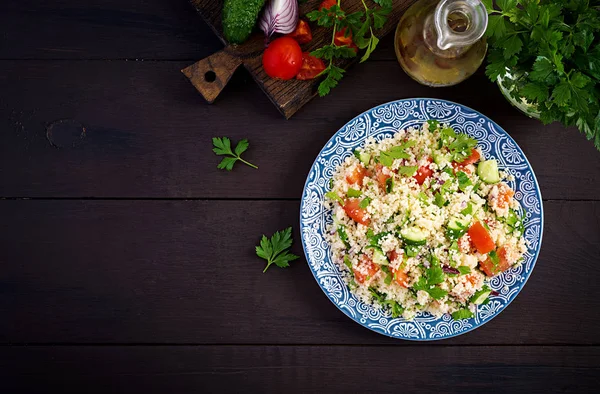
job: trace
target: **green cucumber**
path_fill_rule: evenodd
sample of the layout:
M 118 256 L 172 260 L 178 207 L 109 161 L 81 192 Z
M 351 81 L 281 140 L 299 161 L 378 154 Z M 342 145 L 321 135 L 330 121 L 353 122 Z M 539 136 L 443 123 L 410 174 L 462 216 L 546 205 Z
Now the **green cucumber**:
M 373 257 L 372 259 L 375 264 L 382 265 L 386 266 L 389 265 L 389 261 L 383 252 L 380 248 L 372 248 L 374 249 L 373 253 Z
M 363 151 L 361 151 L 358 155 L 359 160 L 362 164 L 366 166 L 370 163 L 371 155 Z
M 478 291 L 471 297 L 470 302 L 471 303 L 478 305 L 482 304 L 489 296 L 491 294 L 491 290 L 485 289 L 483 289 Z
M 470 222 L 468 220 L 460 219 L 456 217 L 452 217 L 449 221 L 447 225 L 446 234 L 449 239 L 455 240 L 461 237 L 466 233 L 470 226 Z
M 417 245 L 415 246 L 425 245 L 426 241 L 426 233 L 414 227 L 412 228 L 403 229 L 400 233 L 401 237 L 406 244 L 411 245 Z
M 223 31 L 225 39 L 232 44 L 240 44 L 246 41 L 249 37 L 253 30 L 261 10 L 266 0 L 225 0 L 223 10 Z
M 479 163 L 477 171 L 479 177 L 486 183 L 491 184 L 500 182 L 500 177 L 498 169 L 498 165 L 496 160 L 487 160 Z
M 447 161 L 448 161 L 447 155 L 443 154 L 440 152 L 434 151 L 432 155 L 434 163 L 438 165 L 440 165 L 444 160 Z

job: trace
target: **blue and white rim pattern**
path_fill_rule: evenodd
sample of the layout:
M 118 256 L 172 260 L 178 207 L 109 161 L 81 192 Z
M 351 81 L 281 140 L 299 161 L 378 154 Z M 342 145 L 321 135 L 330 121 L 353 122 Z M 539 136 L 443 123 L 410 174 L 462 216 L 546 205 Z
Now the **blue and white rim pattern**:
M 305 184 L 301 201 L 300 222 L 302 245 L 310 268 L 318 284 L 330 300 L 344 313 L 358 323 L 378 333 L 392 337 L 420 341 L 450 338 L 470 331 L 488 322 L 510 304 L 524 286 L 532 271 L 540 251 L 543 232 L 543 207 L 540 189 L 530 164 L 522 151 L 513 139 L 497 124 L 479 112 L 459 104 L 443 100 L 421 98 L 398 100 L 378 106 L 357 116 L 335 133 L 318 155 L 310 171 Z M 409 321 L 403 318 L 392 318 L 388 312 L 359 301 L 347 288 L 338 267 L 331 259 L 331 250 L 324 236 L 327 224 L 331 223 L 331 212 L 324 208 L 322 202 L 335 168 L 370 136 L 378 140 L 388 137 L 398 130 L 410 127 L 419 127 L 427 119 L 435 119 L 449 124 L 456 130 L 476 138 L 486 158 L 498 159 L 500 169 L 514 176 L 514 181 L 506 181 L 515 192 L 515 197 L 526 211 L 525 236 L 529 246 L 522 264 L 493 278 L 488 285 L 499 294 L 491 297 L 488 304 L 479 306 L 476 314 L 473 318 L 455 321 L 447 314 L 438 319 L 426 312 Z

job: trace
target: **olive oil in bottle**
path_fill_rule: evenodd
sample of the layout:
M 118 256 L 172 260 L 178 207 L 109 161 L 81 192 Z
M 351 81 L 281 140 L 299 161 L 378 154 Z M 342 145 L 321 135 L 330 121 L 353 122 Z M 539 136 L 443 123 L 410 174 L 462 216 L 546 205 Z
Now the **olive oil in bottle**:
M 399 22 L 395 36 L 395 46 L 396 54 L 400 64 L 406 73 L 421 84 L 437 87 L 449 86 L 457 84 L 465 80 L 475 72 L 483 62 L 487 49 L 487 44 L 484 35 L 488 21 L 487 11 L 480 0 L 419 0 L 408 9 Z

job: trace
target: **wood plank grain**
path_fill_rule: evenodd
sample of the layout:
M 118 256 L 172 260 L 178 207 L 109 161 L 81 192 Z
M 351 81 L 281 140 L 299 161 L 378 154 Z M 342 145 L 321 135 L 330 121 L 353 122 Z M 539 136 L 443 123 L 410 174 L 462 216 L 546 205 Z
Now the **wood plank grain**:
M 373 62 L 358 65 L 347 73 L 347 80 L 326 97 L 312 102 L 290 121 L 284 121 L 245 72 L 236 74 L 220 99 L 208 106 L 179 71 L 187 62 L 138 62 L 2 61 L 0 65 L 0 83 L 3 87 L 0 111 L 0 197 L 110 197 L 299 198 L 306 176 L 315 157 L 333 133 L 356 115 L 374 106 L 394 99 L 427 96 L 452 100 L 472 107 L 493 118 L 513 136 L 528 156 L 538 177 L 544 198 L 553 199 L 597 199 L 600 194 L 600 155 L 587 140 L 574 129 L 567 129 L 557 124 L 545 126 L 522 115 L 508 104 L 495 86 L 480 74 L 458 86 L 446 89 L 427 88 L 411 80 L 395 62 Z M 248 137 L 251 146 L 245 156 L 260 167 L 258 171 L 238 164 L 233 173 L 216 170 L 219 159 L 212 152 L 211 137 L 227 135 L 235 141 Z M 65 147 L 57 149 L 47 139 L 47 127 L 62 119 L 73 119 L 86 129 L 84 138 L 68 129 L 62 130 Z
M 0 19 L 4 34 L 0 36 L 0 59 L 175 59 L 195 61 L 210 55 L 223 48 L 223 44 L 211 29 L 198 15 L 188 0 L 145 0 L 141 2 L 131 2 L 116 0 L 90 0 L 83 2 L 76 0 L 54 0 L 50 3 L 33 0 L 5 0 Z M 391 34 L 381 40 L 379 49 L 374 52 L 372 59 L 395 59 Z
M 6 374 L 2 387 L 12 392 L 43 393 L 47 392 L 126 393 L 135 388 L 135 392 L 156 393 L 172 392 L 181 393 L 215 392 L 222 393 L 252 392 L 269 393 L 322 393 L 324 387 L 335 387 L 335 393 L 380 392 L 397 392 L 400 386 L 403 392 L 436 393 L 546 393 L 550 392 L 573 393 L 597 392 L 600 387 L 600 348 L 596 347 L 492 346 L 460 347 L 389 347 L 245 346 L 214 346 L 150 347 L 146 346 L 56 347 L 31 347 L 0 348 L 0 374 Z
M 287 269 L 271 268 L 263 275 L 264 261 L 255 256 L 254 248 L 261 236 L 292 225 L 294 229 L 294 253 L 303 255 L 298 236 L 298 202 L 289 201 L 48 201 L 9 200 L 0 202 L 0 295 L 0 316 L 10 324 L 0 324 L 0 343 L 186 343 L 211 344 L 410 344 L 373 333 L 347 318 L 322 294 L 303 257 Z M 595 285 L 600 244 L 600 202 L 552 202 L 545 203 L 546 224 L 542 251 L 534 271 L 522 293 L 501 315 L 475 331 L 443 342 L 447 344 L 599 344 L 597 332 L 600 316 L 596 313 L 600 287 Z
M 156 0 L 132 1 L 110 0 L 88 0 L 84 2 L 73 0 L 54 0 L 50 2 L 42 2 L 35 0 L 4 0 L 0 20 L 3 32 L 0 36 L 0 59 L 177 59 L 198 60 L 222 49 L 222 44 L 209 27 L 198 16 L 187 0 L 174 0 L 170 1 Z

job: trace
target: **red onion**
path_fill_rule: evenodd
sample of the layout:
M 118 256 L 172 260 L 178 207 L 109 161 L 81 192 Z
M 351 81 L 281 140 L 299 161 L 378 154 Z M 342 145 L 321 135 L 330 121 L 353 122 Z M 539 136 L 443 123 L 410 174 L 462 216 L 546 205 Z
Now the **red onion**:
M 460 272 L 458 269 L 444 265 L 442 268 L 443 272 L 450 274 L 460 274 Z
M 288 34 L 293 32 L 296 28 L 299 19 L 298 2 L 297 0 L 271 0 L 266 6 L 263 12 L 259 25 L 261 29 L 268 38 L 274 33 Z
M 492 290 L 490 294 L 490 295 L 494 296 L 498 296 L 500 294 L 496 291 Z

